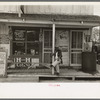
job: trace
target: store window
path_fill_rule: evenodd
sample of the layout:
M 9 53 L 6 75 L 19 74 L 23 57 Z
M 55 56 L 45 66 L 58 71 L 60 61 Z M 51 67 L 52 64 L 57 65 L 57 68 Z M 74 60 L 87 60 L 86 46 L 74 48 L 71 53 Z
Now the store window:
M 27 28 L 29 29 L 26 28 L 22 29 L 24 28 L 18 29 L 19 28 L 15 28 L 13 29 L 13 33 L 12 48 L 12 54 L 15 55 L 30 55 L 31 56 L 35 55 L 39 55 L 39 29 L 31 29 Z

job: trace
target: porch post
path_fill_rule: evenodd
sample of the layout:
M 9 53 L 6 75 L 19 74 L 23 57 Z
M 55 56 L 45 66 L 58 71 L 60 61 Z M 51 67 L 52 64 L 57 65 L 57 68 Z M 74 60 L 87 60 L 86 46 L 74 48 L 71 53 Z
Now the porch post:
M 55 24 L 53 22 L 52 29 L 52 53 L 54 53 L 55 49 Z M 54 68 L 52 66 L 52 76 L 54 73 Z M 54 62 L 54 56 L 52 56 L 52 62 Z
M 99 43 L 100 41 L 100 23 L 99 25 Z

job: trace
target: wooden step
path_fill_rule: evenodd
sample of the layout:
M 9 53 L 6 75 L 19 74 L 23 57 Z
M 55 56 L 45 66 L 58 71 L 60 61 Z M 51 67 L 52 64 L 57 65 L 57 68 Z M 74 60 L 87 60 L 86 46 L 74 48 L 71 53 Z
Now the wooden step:
M 20 75 L 16 74 L 11 74 L 6 77 L 8 78 L 4 78 L 0 80 L 0 83 L 3 79 L 3 81 L 8 82 L 39 82 L 39 76 L 26 74 L 18 74 Z
M 39 82 L 39 77 L 33 77 L 31 78 L 0 78 L 0 82 Z
M 42 75 L 40 76 L 39 77 L 39 81 L 44 79 L 48 79 L 46 80 L 51 79 L 63 79 L 75 81 L 78 80 L 100 80 L 100 76 L 94 75 L 95 76 L 91 75 L 90 76 L 88 75 L 80 76 L 82 75 L 78 76 L 70 75 L 64 76 L 50 75 Z
M 80 76 L 68 75 L 65 76 L 61 75 L 58 76 L 56 75 L 50 75 L 46 74 L 48 75 L 44 74 L 46 75 L 41 74 L 37 75 L 38 74 L 18 74 L 20 75 L 16 74 L 10 74 L 10 76 L 9 74 L 7 78 L 0 78 L 0 82 L 40 82 L 42 80 L 52 80 L 56 79 L 61 80 L 63 79 L 71 81 L 81 81 L 79 80 L 83 81 L 82 80 L 84 81 L 89 80 L 87 81 L 98 80 L 100 81 L 100 76 L 94 75 L 95 76 L 91 75 L 90 76 L 88 75 L 89 76 L 85 75 L 81 76 L 83 75 Z

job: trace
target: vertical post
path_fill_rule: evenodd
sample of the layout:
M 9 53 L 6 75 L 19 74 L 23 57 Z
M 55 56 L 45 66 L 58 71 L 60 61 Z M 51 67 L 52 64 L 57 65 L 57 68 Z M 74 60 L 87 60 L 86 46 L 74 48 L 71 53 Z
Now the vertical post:
M 52 53 L 54 53 L 55 49 L 55 24 L 53 22 L 52 29 Z M 52 74 L 54 74 L 54 68 L 52 66 Z M 54 56 L 52 56 L 52 62 L 54 62 Z
M 18 17 L 21 17 L 21 5 L 19 5 L 18 8 Z
M 100 23 L 99 25 L 99 44 L 100 42 Z

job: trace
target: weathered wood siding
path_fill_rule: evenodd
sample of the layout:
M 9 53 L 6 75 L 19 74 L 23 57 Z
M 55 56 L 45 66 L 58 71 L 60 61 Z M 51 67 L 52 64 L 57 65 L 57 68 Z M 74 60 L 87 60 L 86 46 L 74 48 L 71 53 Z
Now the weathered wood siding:
M 10 54 L 10 46 L 9 35 L 8 32 L 9 34 L 8 30 L 9 32 L 8 27 L 6 24 L 0 24 L 0 48 L 5 48 L 7 51 L 7 58 Z
M 35 14 L 33 13 L 38 14 L 72 14 L 70 15 L 74 14 L 79 15 L 77 14 L 81 15 L 85 15 L 83 14 L 89 15 L 93 14 L 93 6 L 89 5 L 25 5 L 24 4 L 23 9 L 26 15 L 27 14 Z M 21 12 L 20 7 L 20 5 L 0 5 L 0 13 L 4 13 L 2 12 L 9 13 L 16 13 Z
M 40 14 L 69 14 L 74 15 L 72 14 L 81 15 L 89 15 L 93 14 L 93 6 L 89 5 L 33 5 L 35 6 L 31 5 L 28 5 L 24 6 L 24 12 L 28 14 L 35 14 L 33 13 Z
M 18 5 L 0 5 L 0 13 L 17 13 L 21 10 L 19 10 L 20 6 Z

